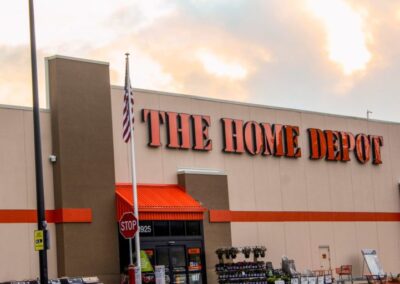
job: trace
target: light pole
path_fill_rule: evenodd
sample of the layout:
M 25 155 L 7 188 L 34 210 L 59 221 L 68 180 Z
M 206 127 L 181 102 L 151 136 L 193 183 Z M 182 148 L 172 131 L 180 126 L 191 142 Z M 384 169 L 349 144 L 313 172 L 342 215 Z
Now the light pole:
M 43 186 L 42 154 L 41 145 L 39 108 L 38 87 L 37 70 L 36 47 L 35 33 L 33 0 L 29 0 L 29 11 L 30 33 L 31 69 L 32 77 L 33 110 L 34 136 L 35 160 L 36 187 L 38 230 L 42 230 L 45 237 L 47 235 L 47 223 L 45 217 L 44 191 Z M 40 279 L 40 284 L 48 284 L 47 254 L 47 237 L 44 238 L 44 249 L 39 251 Z

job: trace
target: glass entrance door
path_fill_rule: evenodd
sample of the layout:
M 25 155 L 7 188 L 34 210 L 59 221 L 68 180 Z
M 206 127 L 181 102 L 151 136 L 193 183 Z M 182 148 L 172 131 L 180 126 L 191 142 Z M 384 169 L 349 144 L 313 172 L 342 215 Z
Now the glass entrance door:
M 203 266 L 202 265 L 201 252 L 201 248 L 197 246 L 188 246 L 187 248 L 188 264 L 188 274 L 189 284 L 201 284 L 202 282 L 202 270 Z
M 185 246 L 157 246 L 156 249 L 156 265 L 165 265 L 165 270 L 167 277 L 167 282 L 175 284 L 187 284 L 187 272 L 186 263 L 187 263 L 185 250 Z
M 171 282 L 170 269 L 169 250 L 169 247 L 163 246 L 157 246 L 156 249 L 156 265 L 163 265 L 165 266 L 166 284 L 167 284 Z
M 170 272 L 172 283 L 177 284 L 186 284 L 187 282 L 186 256 L 185 251 L 185 247 L 183 246 L 171 246 L 170 248 L 169 246 L 170 266 Z
M 206 283 L 205 276 L 204 255 L 202 243 L 199 241 L 155 241 L 157 242 L 147 241 L 142 243 L 141 249 L 146 253 L 152 266 L 161 265 L 165 266 L 166 284 L 199 284 Z M 151 272 L 143 273 L 143 266 L 142 268 L 142 275 L 145 279 L 144 283 L 155 283 L 155 277 L 154 270 Z

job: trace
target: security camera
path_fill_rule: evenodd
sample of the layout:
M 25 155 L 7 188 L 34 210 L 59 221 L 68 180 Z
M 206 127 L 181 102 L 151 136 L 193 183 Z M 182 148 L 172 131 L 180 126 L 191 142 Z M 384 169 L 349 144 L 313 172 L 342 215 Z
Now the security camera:
M 52 154 L 53 155 L 49 155 L 49 160 L 51 163 L 55 163 L 57 160 L 57 159 L 56 155 Z

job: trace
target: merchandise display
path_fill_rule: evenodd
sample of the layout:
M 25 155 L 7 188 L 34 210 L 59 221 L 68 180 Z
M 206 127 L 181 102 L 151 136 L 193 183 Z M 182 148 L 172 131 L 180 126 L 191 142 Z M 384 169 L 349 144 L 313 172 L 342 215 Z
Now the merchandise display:
M 266 255 L 266 248 L 262 246 L 248 247 L 238 248 L 234 247 L 226 248 L 220 248 L 215 251 L 219 260 L 215 267 L 216 272 L 218 276 L 218 282 L 222 284 L 234 283 L 245 284 L 329 284 L 333 283 L 332 273 L 331 270 L 321 270 L 315 271 L 307 270 L 302 273 L 297 272 L 294 260 L 289 259 L 285 256 L 282 257 L 282 268 L 274 269 L 272 263 L 268 261 L 259 260 L 260 257 L 264 258 Z M 246 260 L 244 261 L 234 261 L 239 253 L 243 254 Z M 249 259 L 252 254 L 253 259 Z
M 216 270 L 218 277 L 219 283 L 249 283 L 260 284 L 267 283 L 267 276 L 265 262 L 261 261 L 253 262 L 245 262 L 229 263 L 221 263 L 216 265 Z
M 246 247 L 240 248 L 234 247 L 217 249 L 216 251 L 219 261 L 215 268 L 218 276 L 218 283 L 236 283 L 267 284 L 267 267 L 265 261 L 258 261 L 258 257 L 265 257 L 266 247 Z M 239 253 L 242 253 L 246 259 L 250 258 L 250 255 L 253 254 L 253 261 L 245 261 L 233 262 Z

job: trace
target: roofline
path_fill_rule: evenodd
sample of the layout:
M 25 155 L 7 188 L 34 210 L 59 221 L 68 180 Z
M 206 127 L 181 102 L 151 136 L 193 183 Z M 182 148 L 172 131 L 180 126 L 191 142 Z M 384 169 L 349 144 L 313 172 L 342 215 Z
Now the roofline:
M 137 183 L 137 186 L 144 187 L 173 187 L 171 186 L 177 187 L 181 187 L 180 185 L 176 184 L 162 184 L 144 183 Z M 132 185 L 132 183 L 128 182 L 117 182 L 115 185 L 115 186 L 120 188 L 121 187 L 131 187 Z
M 180 93 L 167 92 L 163 91 L 154 90 L 137 88 L 133 88 L 134 91 L 145 93 L 163 95 L 182 98 L 187 98 L 197 100 L 214 102 L 253 107 L 256 107 L 266 109 L 276 110 L 289 111 L 301 113 L 313 114 L 322 115 L 340 118 L 344 118 L 360 120 L 364 121 L 381 123 L 392 124 L 400 125 L 400 122 L 385 120 L 373 119 L 369 119 L 361 117 L 346 115 L 342 115 L 331 113 L 318 112 L 318 111 L 305 110 L 266 105 L 253 103 L 244 102 L 228 100 L 221 99 L 208 97 L 203 97 L 199 96 Z M 119 89 L 124 90 L 124 87 L 116 85 L 111 85 L 111 89 Z
M 100 64 L 109 66 L 109 62 L 96 60 L 89 59 L 83 58 L 73 57 L 69 56 L 59 55 L 55 54 L 57 55 L 48 56 L 50 57 L 45 57 L 45 60 L 59 59 L 63 59 L 77 61 L 83 62 L 90 63 Z
M 178 168 L 177 173 L 180 174 L 194 174 L 211 175 L 226 175 L 226 174 L 223 170 L 206 168 L 190 168 L 186 167 L 184 168 Z
M 5 109 L 18 110 L 29 111 L 33 111 L 33 107 L 29 106 L 25 106 L 13 105 L 0 104 L 0 109 Z M 50 114 L 50 109 L 46 108 L 40 108 L 40 112 L 49 112 Z

